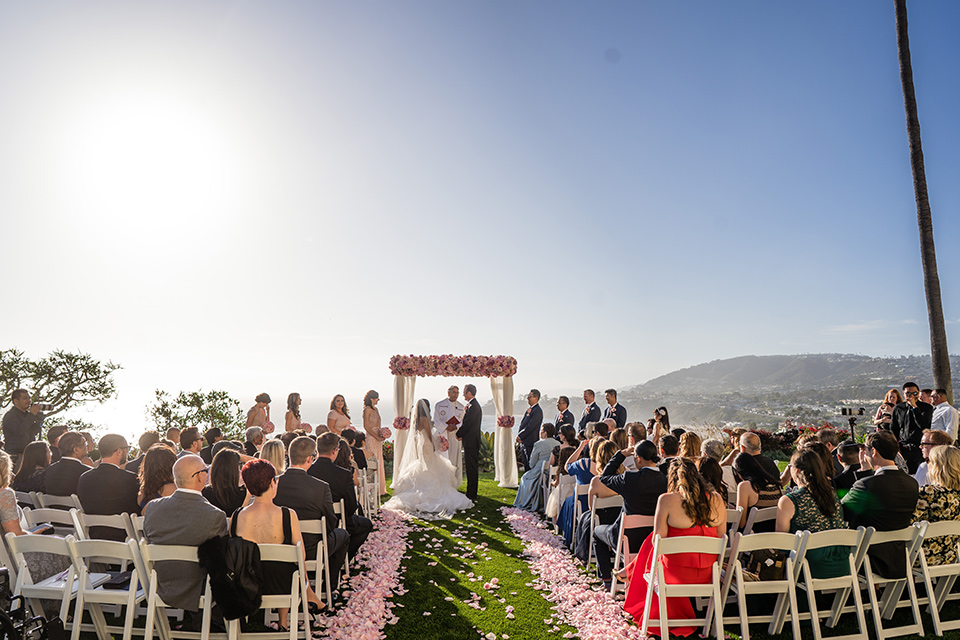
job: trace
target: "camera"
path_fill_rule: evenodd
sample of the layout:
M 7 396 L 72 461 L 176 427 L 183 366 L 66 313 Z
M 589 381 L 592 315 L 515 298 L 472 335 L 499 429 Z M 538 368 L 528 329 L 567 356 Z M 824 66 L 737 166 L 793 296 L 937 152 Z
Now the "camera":
M 841 416 L 863 416 L 866 410 L 862 407 L 858 409 L 848 408 L 841 408 Z
M 54 404 L 44 403 L 33 403 L 32 406 L 38 407 L 39 411 L 46 412 L 52 411 L 54 408 Z

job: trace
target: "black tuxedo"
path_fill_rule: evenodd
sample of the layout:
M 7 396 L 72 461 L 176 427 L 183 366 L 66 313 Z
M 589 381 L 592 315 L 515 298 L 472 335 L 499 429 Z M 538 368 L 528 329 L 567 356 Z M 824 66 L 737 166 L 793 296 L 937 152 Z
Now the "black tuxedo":
M 910 525 L 919 495 L 919 486 L 916 480 L 899 469 L 884 468 L 871 475 L 857 480 L 842 501 L 844 516 L 851 528 L 872 526 L 878 531 L 890 531 L 902 529 Z M 869 554 L 872 566 L 879 575 L 890 578 L 907 576 L 903 543 L 888 543 L 869 547 Z
M 350 540 L 350 536 L 346 530 L 337 527 L 337 518 L 333 508 L 332 494 L 329 486 L 323 481 L 309 475 L 305 470 L 298 468 L 288 468 L 277 481 L 277 492 L 273 503 L 293 509 L 300 520 L 317 520 L 326 517 L 331 568 L 331 576 L 338 575 L 345 558 Z M 307 559 L 312 559 L 316 557 L 318 545 L 322 539 L 320 534 L 303 533 L 302 536 Z
M 140 514 L 140 507 L 138 502 L 139 482 L 134 474 L 109 463 L 101 463 L 98 467 L 86 472 L 80 477 L 77 488 L 77 494 L 85 513 L 96 515 L 114 515 L 123 513 Z M 126 540 L 126 533 L 119 530 L 105 527 L 90 527 L 90 534 L 92 538 L 122 541 Z
M 479 452 L 481 444 L 481 432 L 482 410 L 478 401 L 474 398 L 467 403 L 462 423 L 455 435 L 460 438 L 464 454 L 464 470 L 467 480 L 466 496 L 472 500 L 476 500 L 478 489 L 479 463 Z
M 330 490 L 332 502 L 337 502 L 342 499 L 344 503 L 343 526 L 350 535 L 349 553 L 353 557 L 374 527 L 369 519 L 356 514 L 358 505 L 352 471 L 339 467 L 327 457 L 318 457 L 308 471 L 309 475 L 326 483 Z
M 677 458 L 677 456 L 672 456 L 666 457 L 658 464 L 658 469 L 665 478 L 668 474 L 669 468 L 673 460 Z
M 141 452 L 141 455 L 125 464 L 124 469 L 134 474 L 138 474 L 145 454 Z
M 534 404 L 526 410 L 520 424 L 517 437 L 521 442 L 526 453 L 526 457 L 529 461 L 533 446 L 539 438 L 539 434 L 543 421 L 543 413 L 539 404 Z
M 616 428 L 624 428 L 627 421 L 627 411 L 621 404 L 617 403 L 613 406 L 609 406 L 604 410 L 603 419 L 612 418 L 616 421 Z
M 585 431 L 587 423 L 592 422 L 597 422 L 601 420 L 601 411 L 599 407 L 595 402 L 592 402 L 585 407 L 580 420 L 578 430 L 581 434 Z
M 924 402 L 918 402 L 915 408 L 907 402 L 902 402 L 895 406 L 891 417 L 890 430 L 897 438 L 901 446 L 901 453 L 906 461 L 911 474 L 915 474 L 919 465 L 923 461 L 920 446 L 923 430 L 931 428 L 933 412 L 933 406 Z
M 860 469 L 860 463 L 845 466 L 842 472 L 835 475 L 832 479 L 832 483 L 840 498 L 843 498 L 853 486 L 857 479 L 857 473 Z
M 73 458 L 61 458 L 61 460 L 51 465 L 45 473 L 45 492 L 57 496 L 68 496 L 77 493 L 77 486 L 80 477 L 92 468 Z

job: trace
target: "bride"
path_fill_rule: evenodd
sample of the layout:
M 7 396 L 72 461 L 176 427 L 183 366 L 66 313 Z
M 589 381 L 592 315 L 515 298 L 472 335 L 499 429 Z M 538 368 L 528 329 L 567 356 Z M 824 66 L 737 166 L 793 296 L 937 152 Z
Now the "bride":
M 435 448 L 429 402 L 422 398 L 417 404 L 415 412 L 413 442 L 408 442 L 393 480 L 394 495 L 382 508 L 403 511 L 420 516 L 449 517 L 457 510 L 472 508 L 473 502 L 457 491 L 458 485 L 454 467 L 447 458 L 436 453 Z

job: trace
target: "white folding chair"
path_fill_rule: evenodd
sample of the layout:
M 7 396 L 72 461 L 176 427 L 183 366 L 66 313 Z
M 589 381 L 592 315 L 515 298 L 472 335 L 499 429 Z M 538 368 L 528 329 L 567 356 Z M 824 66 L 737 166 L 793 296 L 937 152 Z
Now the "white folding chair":
M 301 534 L 311 534 L 320 535 L 321 539 L 318 544 L 315 560 L 305 560 L 305 569 L 307 573 L 307 584 L 312 583 L 317 594 L 325 593 L 328 608 L 333 606 L 330 572 L 329 567 L 329 552 L 327 539 L 326 518 L 324 517 L 318 520 L 300 520 Z M 311 572 L 313 576 L 312 582 L 310 578 Z
M 960 629 L 960 619 L 944 621 L 941 616 L 942 610 L 960 574 L 960 546 L 954 542 L 953 546 L 957 556 L 957 561 L 953 563 L 932 565 L 927 562 L 926 555 L 922 547 L 918 558 L 919 566 L 914 568 L 914 578 L 924 584 L 926 597 L 918 600 L 919 604 L 928 604 L 928 612 L 932 619 L 935 633 L 939 636 L 944 636 L 944 631 Z M 960 521 L 943 521 L 941 522 L 929 523 L 924 534 L 924 541 L 946 536 L 955 536 L 960 540 Z
M 816 603 L 816 593 L 822 591 L 834 591 L 834 598 L 826 626 L 834 628 L 843 613 L 854 612 L 857 618 L 859 633 L 842 636 L 831 636 L 828 640 L 868 640 L 866 620 L 857 576 L 862 565 L 873 528 L 860 527 L 856 531 L 839 529 L 818 532 L 806 535 L 804 555 L 801 564 L 803 582 L 797 582 L 797 587 L 806 592 L 809 606 L 809 613 L 801 614 L 800 619 L 811 619 L 815 640 L 823 640 L 820 623 L 821 615 Z M 809 560 L 811 551 L 832 546 L 848 547 L 850 551 L 848 555 L 849 571 L 845 575 L 831 578 L 813 578 Z M 852 592 L 855 603 L 853 607 L 844 608 Z M 786 615 L 785 608 L 779 612 L 781 618 Z
M 40 506 L 38 503 L 37 492 L 29 492 L 15 491 L 17 504 L 23 508 L 25 507 L 36 508 Z
M 923 536 L 928 524 L 925 521 L 900 530 L 877 532 L 873 533 L 864 559 L 863 582 L 866 586 L 876 634 L 879 640 L 891 637 L 916 634 L 923 636 L 923 626 L 912 572 L 912 568 L 920 552 Z M 899 578 L 888 578 L 880 576 L 873 571 L 869 554 L 869 547 L 890 542 L 901 542 L 905 545 L 903 551 L 906 563 L 906 576 Z M 897 627 L 887 628 L 883 626 L 883 619 L 891 619 L 896 609 L 905 606 L 910 606 L 914 623 Z M 901 601 L 901 596 L 905 586 L 909 597 L 907 602 Z M 877 595 L 878 588 L 883 590 L 878 602 Z
M 621 516 L 616 549 L 614 553 L 614 562 L 611 574 L 611 582 L 610 595 L 616 595 L 618 581 L 617 574 L 622 566 L 626 567 L 634 558 L 640 549 L 632 550 L 626 532 L 631 529 L 652 528 L 654 524 L 654 516 L 642 515 L 625 515 Z M 623 561 L 621 566 L 621 555 L 622 553 Z
M 158 595 L 158 578 L 156 567 L 157 562 L 177 561 L 198 564 L 197 547 L 193 546 L 165 545 L 151 545 L 142 539 L 139 544 L 139 553 L 135 560 L 141 575 L 148 576 L 146 624 L 144 630 L 144 640 L 152 640 L 155 626 L 159 626 L 160 639 L 167 640 L 172 637 L 182 637 L 194 640 L 208 640 L 211 635 L 210 629 L 213 600 L 208 577 L 205 581 L 198 604 L 198 609 L 201 613 L 201 632 L 173 632 L 170 628 L 166 610 L 169 606 Z
M 143 529 L 143 516 L 135 514 L 130 514 L 131 525 L 135 536 L 135 538 L 138 542 L 144 538 Z
M 306 571 L 304 565 L 302 543 L 298 541 L 295 545 L 273 544 L 259 544 L 261 562 L 272 562 L 292 563 L 297 567 L 291 578 L 291 588 L 289 593 L 262 596 L 262 609 L 289 608 L 289 631 L 281 633 L 239 633 L 239 620 L 227 621 L 228 637 L 235 639 L 249 637 L 297 640 L 298 636 L 306 640 L 311 640 L 310 619 L 306 594 Z M 302 629 L 298 629 L 299 618 L 302 613 L 303 620 Z
M 125 539 L 137 539 L 132 523 L 130 514 L 125 513 L 112 515 L 99 515 L 87 514 L 81 511 L 75 509 L 71 509 L 70 514 L 79 537 L 84 540 L 89 540 L 94 539 L 90 534 L 90 527 L 104 527 L 124 532 Z
M 66 624 L 69 607 L 77 592 L 76 570 L 73 565 L 67 543 L 67 539 L 54 536 L 30 535 L 17 536 L 13 533 L 6 533 L 6 539 L 17 567 L 17 578 L 12 595 L 22 595 L 28 603 L 33 615 L 44 615 L 41 600 L 51 600 L 60 602 L 59 616 Z M 41 580 L 34 580 L 30 573 L 25 554 L 34 552 L 51 554 L 64 557 L 69 563 L 68 568 L 62 572 Z
M 68 496 L 60 496 L 38 492 L 36 496 L 39 503 L 39 507 L 47 509 L 60 507 L 66 509 L 75 508 L 82 511 L 82 506 L 76 494 Z
M 31 509 L 28 507 L 22 510 L 24 520 L 28 528 L 32 528 L 44 523 L 48 523 L 54 526 L 54 535 L 61 537 L 72 535 L 76 537 L 83 538 L 83 533 L 77 530 L 73 518 L 69 512 L 61 509 L 45 508 Z
M 545 512 L 547 502 L 554 480 L 557 476 L 559 469 L 557 466 L 549 466 L 549 460 L 544 462 L 541 468 L 540 485 L 540 507 L 537 511 Z
M 575 534 L 577 525 L 583 513 L 583 507 L 580 499 L 582 495 L 585 499 L 589 494 L 590 484 L 577 484 L 574 491 L 574 511 L 572 525 L 572 530 L 574 533 L 571 537 L 570 549 L 573 550 L 576 542 L 576 538 Z
M 743 509 L 742 505 L 735 508 L 729 508 L 726 510 L 727 514 L 728 530 L 727 534 L 728 536 L 728 541 L 732 544 L 735 535 L 738 531 Z
M 339 517 L 341 526 L 345 529 L 347 528 L 346 523 L 344 499 L 342 499 L 333 503 L 334 511 Z M 350 559 L 349 554 L 345 557 L 343 569 L 346 578 L 350 578 Z
M 759 509 L 753 506 L 750 510 L 742 532 L 745 535 L 750 535 L 757 524 L 770 521 L 776 519 L 778 507 L 776 506 Z
M 797 607 L 796 584 L 797 573 L 795 569 L 800 562 L 805 533 L 763 533 L 747 535 L 737 533 L 731 546 L 730 557 L 723 581 L 717 614 L 723 616 L 723 607 L 732 589 L 738 606 L 738 616 L 724 617 L 725 624 L 739 621 L 742 640 L 750 640 L 749 627 L 750 623 L 769 623 L 767 633 L 773 636 L 781 633 L 784 619 L 779 609 L 786 606 L 785 613 L 790 614 L 794 638 L 800 638 L 799 616 Z M 749 581 L 744 578 L 743 560 L 754 551 L 768 549 L 782 551 L 787 555 L 783 579 L 773 580 Z M 747 596 L 756 594 L 775 594 L 779 597 L 777 607 L 772 614 L 750 616 L 747 607 Z M 702 633 L 707 634 L 709 630 L 705 625 Z
M 100 608 L 102 604 L 125 606 L 124 624 L 122 628 L 123 640 L 131 640 L 137 604 L 146 600 L 144 576 L 142 576 L 136 566 L 135 557 L 139 552 L 135 541 L 120 542 L 103 540 L 76 540 L 71 537 L 66 540 L 75 567 L 79 572 L 71 640 L 79 640 L 83 613 L 85 606 L 89 608 L 94 627 L 100 640 L 111 640 L 111 633 L 116 630 L 108 626 Z M 123 589 L 106 589 L 98 583 L 106 582 L 98 578 L 103 574 L 90 571 L 90 566 L 96 563 L 102 563 L 106 559 L 108 564 L 135 566 L 130 573 L 129 584 Z M 91 578 L 97 576 L 96 580 Z
M 600 524 L 597 511 L 601 509 L 612 508 L 623 508 L 623 497 L 619 495 L 601 498 L 593 494 L 590 498 L 591 515 L 590 528 L 590 533 L 588 545 L 588 551 L 587 566 L 588 570 L 594 559 L 594 539 L 593 537 L 596 526 Z
M 668 638 L 670 624 L 683 623 L 696 627 L 709 627 L 711 616 L 714 621 L 717 640 L 723 640 L 723 617 L 718 607 L 721 602 L 720 565 L 726 545 L 726 535 L 719 538 L 692 536 L 684 536 L 673 538 L 662 538 L 657 534 L 654 539 L 653 560 L 650 573 L 645 575 L 648 586 L 642 620 L 641 636 L 647 636 L 647 629 L 651 626 L 659 627 L 661 638 Z M 697 584 L 692 583 L 672 584 L 666 582 L 663 567 L 663 556 L 680 554 L 697 553 L 716 556 L 711 568 L 711 581 Z M 668 597 L 708 597 L 718 606 L 708 608 L 704 618 L 680 619 L 668 619 L 667 602 Z M 659 598 L 659 620 L 650 620 L 654 592 Z
M 562 506 L 566 498 L 576 493 L 576 481 L 575 477 L 565 474 L 559 476 L 558 487 L 558 504 Z M 557 518 L 553 518 L 553 523 L 554 531 L 558 533 L 559 529 Z

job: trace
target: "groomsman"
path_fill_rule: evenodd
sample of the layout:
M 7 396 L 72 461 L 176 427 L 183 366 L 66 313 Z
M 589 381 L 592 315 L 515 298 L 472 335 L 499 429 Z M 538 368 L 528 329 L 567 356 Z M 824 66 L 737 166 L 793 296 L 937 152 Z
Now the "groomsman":
M 558 435 L 560 427 L 564 425 L 574 426 L 575 422 L 574 415 L 568 410 L 569 404 L 569 398 L 566 396 L 560 395 L 557 401 L 557 405 L 558 413 L 554 421 L 556 432 Z
M 531 389 L 526 398 L 528 402 L 529 406 L 522 419 L 516 439 L 517 442 L 522 444 L 526 455 L 525 467 L 529 468 L 527 464 L 534 445 L 539 438 L 539 434 L 543 419 L 543 414 L 542 410 L 538 404 L 541 396 L 540 392 L 536 389 Z
M 459 395 L 459 386 L 453 385 L 448 388 L 448 397 L 436 403 L 435 407 L 434 424 L 437 434 L 445 436 L 449 442 L 449 449 L 445 454 L 456 469 L 457 485 L 461 484 L 463 475 L 463 465 L 461 453 L 461 442 L 456 437 L 456 432 L 461 425 L 465 411 L 464 405 L 458 401 Z
M 604 410 L 603 417 L 604 420 L 611 418 L 615 420 L 617 428 L 624 428 L 627 421 L 627 412 L 625 408 L 617 402 L 617 393 L 615 389 L 607 389 L 605 392 L 605 398 L 609 406 Z
M 601 411 L 595 400 L 595 393 L 592 389 L 588 389 L 583 392 L 583 398 L 585 405 L 579 424 L 578 430 L 580 434 L 584 434 L 588 422 L 599 422 L 601 419 Z

